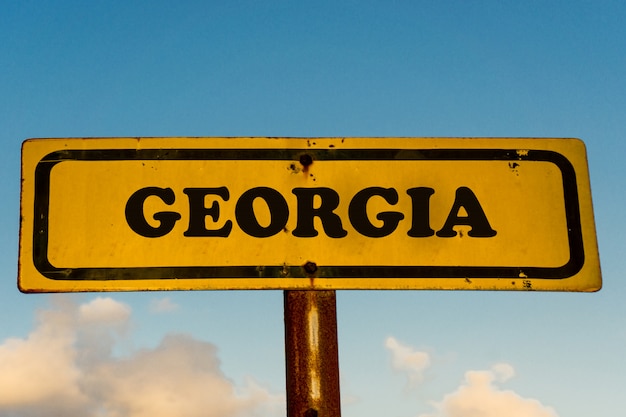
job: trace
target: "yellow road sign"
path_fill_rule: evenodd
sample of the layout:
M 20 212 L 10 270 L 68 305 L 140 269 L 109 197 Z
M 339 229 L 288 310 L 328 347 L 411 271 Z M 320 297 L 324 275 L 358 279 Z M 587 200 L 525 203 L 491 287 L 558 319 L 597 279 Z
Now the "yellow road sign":
M 19 286 L 24 292 L 220 289 L 452 289 L 594 291 L 602 287 L 584 143 L 574 139 L 332 138 L 105 138 L 97 139 L 30 139 L 23 143 Z

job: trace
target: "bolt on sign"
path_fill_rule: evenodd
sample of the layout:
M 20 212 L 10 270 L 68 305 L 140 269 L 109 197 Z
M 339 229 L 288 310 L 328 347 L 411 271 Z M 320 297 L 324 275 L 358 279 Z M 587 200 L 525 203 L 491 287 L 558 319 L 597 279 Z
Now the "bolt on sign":
M 585 147 L 579 139 L 375 138 L 77 138 L 71 139 L 31 139 L 23 142 L 19 270 L 18 285 L 23 292 L 237 289 L 435 289 L 594 291 L 602 287 Z

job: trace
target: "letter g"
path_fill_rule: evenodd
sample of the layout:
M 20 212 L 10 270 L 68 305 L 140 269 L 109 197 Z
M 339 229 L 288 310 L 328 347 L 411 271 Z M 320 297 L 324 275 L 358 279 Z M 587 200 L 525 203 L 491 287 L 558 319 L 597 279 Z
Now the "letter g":
M 168 205 L 172 205 L 175 200 L 175 194 L 171 188 L 145 187 L 133 193 L 126 204 L 125 213 L 127 223 L 133 231 L 142 236 L 152 238 L 164 236 L 172 230 L 175 224 L 181 217 L 180 213 L 169 211 L 158 212 L 153 215 L 154 219 L 160 222 L 159 227 L 154 227 L 147 222 L 144 213 L 144 204 L 146 199 L 151 196 L 159 197 L 162 201 Z

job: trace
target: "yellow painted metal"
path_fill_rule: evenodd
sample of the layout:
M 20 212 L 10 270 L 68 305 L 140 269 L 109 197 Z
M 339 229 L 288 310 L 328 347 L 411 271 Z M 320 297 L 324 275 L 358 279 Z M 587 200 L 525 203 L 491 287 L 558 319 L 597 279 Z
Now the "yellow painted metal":
M 226 289 L 440 289 L 594 291 L 602 287 L 585 147 L 579 139 L 439 138 L 73 138 L 69 139 L 30 139 L 23 143 L 19 273 L 18 285 L 23 292 L 45 292 Z M 288 217 L 283 229 L 266 237 L 254 237 L 238 222 L 236 206 L 243 193 L 260 186 L 277 191 L 287 204 Z M 330 189 L 340 197 L 334 214 L 340 218 L 345 237 L 327 237 L 320 218 L 314 217 L 315 237 L 299 237 L 293 234 L 298 224 L 298 199 L 293 190 L 301 188 Z M 153 229 L 160 223 L 151 216 L 160 212 L 177 212 L 179 218 L 169 232 L 159 237 L 145 237 L 131 229 L 124 211 L 131 195 L 147 187 L 171 188 L 175 199 L 171 205 L 156 196 L 146 197 L 142 215 Z M 393 232 L 381 237 L 367 236 L 351 222 L 350 202 L 359 191 L 373 187 L 396 190 L 397 204 L 375 195 L 366 201 L 367 223 L 382 228 L 381 212 L 400 212 L 403 217 Z M 443 237 L 436 235 L 450 215 L 459 219 L 469 216 L 464 207 L 454 209 L 456 191 L 462 187 L 471 190 L 496 236 L 471 237 L 471 225 L 454 225 L 455 236 Z M 185 189 L 222 187 L 228 190 L 227 198 L 210 192 L 203 200 L 206 230 L 229 230 L 227 236 L 185 236 L 190 220 L 190 200 Z M 253 199 L 253 216 L 261 228 L 272 225 L 272 213 L 262 198 Z M 435 234 L 419 238 L 408 236 L 417 210 Z M 416 207 L 406 190 L 421 187 L 433 189 L 426 206 Z M 321 204 L 321 197 L 315 196 L 313 210 Z

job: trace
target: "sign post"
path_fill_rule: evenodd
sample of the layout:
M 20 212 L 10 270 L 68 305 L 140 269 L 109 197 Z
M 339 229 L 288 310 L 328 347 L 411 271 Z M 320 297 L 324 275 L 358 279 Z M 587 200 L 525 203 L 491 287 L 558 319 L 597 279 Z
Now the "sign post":
M 336 296 L 333 290 L 317 291 L 307 290 L 284 291 L 285 313 L 285 341 L 287 404 L 287 417 L 340 417 L 340 395 L 336 308 Z
M 102 138 L 98 139 L 31 139 L 23 143 L 18 287 L 24 292 L 273 289 L 284 290 L 288 417 L 338 417 L 340 413 L 335 289 L 581 291 L 598 291 L 602 286 L 585 146 L 577 139 L 385 138 Z

